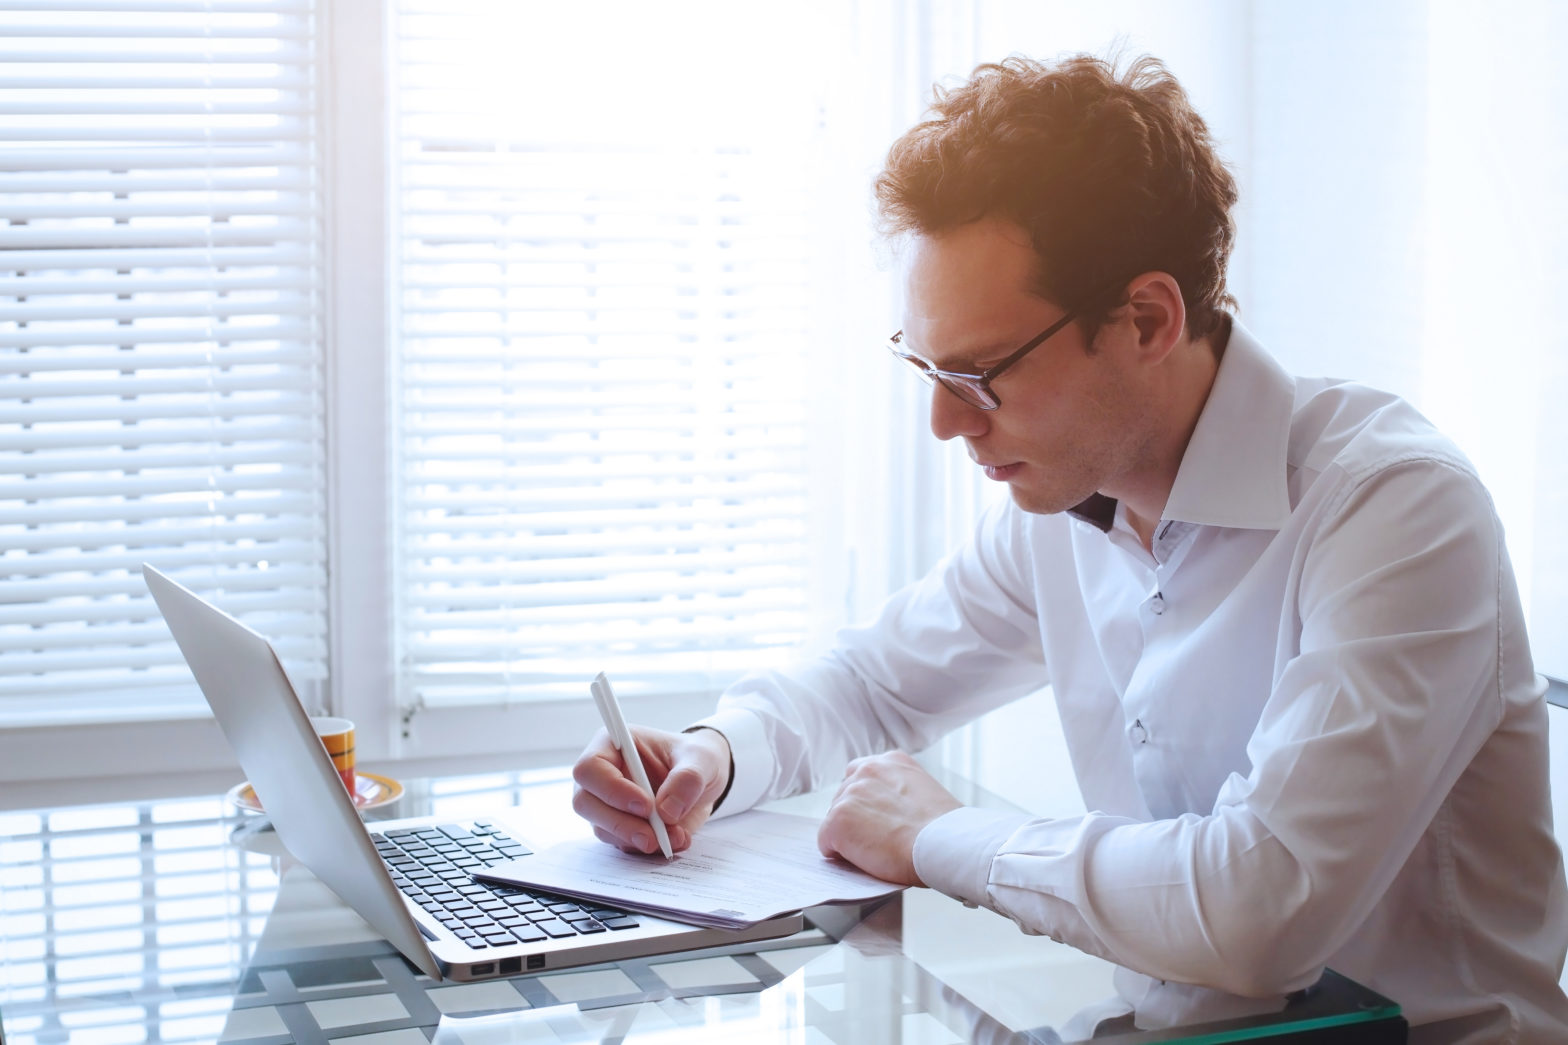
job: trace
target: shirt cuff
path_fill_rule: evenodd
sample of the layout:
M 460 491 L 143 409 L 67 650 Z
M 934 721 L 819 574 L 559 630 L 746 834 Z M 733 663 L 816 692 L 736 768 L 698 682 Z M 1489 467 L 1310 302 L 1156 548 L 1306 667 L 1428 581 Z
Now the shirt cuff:
M 945 814 L 925 826 L 917 836 L 912 854 L 916 873 L 925 884 L 970 906 L 989 906 L 989 877 L 994 858 L 1014 833 L 1031 819 L 1030 814 L 961 807 Z
M 739 709 L 724 709 L 691 724 L 689 728 L 706 727 L 721 733 L 729 743 L 733 770 L 728 792 L 719 808 L 713 813 L 715 819 L 750 809 L 764 798 L 774 777 L 774 759 L 772 749 L 768 744 L 761 719 L 751 712 Z

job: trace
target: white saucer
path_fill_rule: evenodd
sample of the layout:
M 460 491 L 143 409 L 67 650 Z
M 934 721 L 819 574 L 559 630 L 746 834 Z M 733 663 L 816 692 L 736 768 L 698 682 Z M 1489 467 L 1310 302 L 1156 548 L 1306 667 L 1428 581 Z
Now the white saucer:
M 355 777 L 356 784 L 355 805 L 359 810 L 370 810 L 385 807 L 398 800 L 403 794 L 403 785 L 392 778 L 359 771 Z M 264 809 L 252 785 L 247 781 L 235 786 L 227 793 L 226 800 L 242 810 L 257 813 L 265 813 Z

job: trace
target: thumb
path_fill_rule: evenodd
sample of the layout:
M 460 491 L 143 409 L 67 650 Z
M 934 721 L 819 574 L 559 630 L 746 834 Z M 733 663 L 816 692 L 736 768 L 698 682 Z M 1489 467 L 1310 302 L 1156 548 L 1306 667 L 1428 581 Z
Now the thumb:
M 722 785 L 710 768 L 691 761 L 681 761 L 674 766 L 659 790 L 657 805 L 659 815 L 669 823 L 684 823 L 695 813 L 705 820 Z M 688 828 L 694 828 L 696 824 L 688 824 Z

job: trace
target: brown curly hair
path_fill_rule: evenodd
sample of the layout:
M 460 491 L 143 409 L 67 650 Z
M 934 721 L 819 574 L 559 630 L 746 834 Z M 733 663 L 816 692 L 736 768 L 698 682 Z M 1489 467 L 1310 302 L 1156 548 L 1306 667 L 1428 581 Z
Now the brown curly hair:
M 1119 300 L 1123 282 L 1144 271 L 1165 271 L 1181 286 L 1190 335 L 1201 338 L 1215 329 L 1236 303 L 1226 290 L 1226 269 L 1234 238 L 1235 179 L 1215 151 L 1208 128 L 1177 81 L 1156 58 L 1142 56 L 1119 74 L 1109 60 L 1078 54 L 1051 65 L 1020 57 L 979 66 L 969 81 L 953 89 L 937 88 L 930 116 L 895 141 L 874 187 L 884 233 L 934 234 L 983 218 L 1010 219 L 1029 233 L 1038 261 L 1037 294 L 1065 306 L 1083 309 L 1091 337 Z

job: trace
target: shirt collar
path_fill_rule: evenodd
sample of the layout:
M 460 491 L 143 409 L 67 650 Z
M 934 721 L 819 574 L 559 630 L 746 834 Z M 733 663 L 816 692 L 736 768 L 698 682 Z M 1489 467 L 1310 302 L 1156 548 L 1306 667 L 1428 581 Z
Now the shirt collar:
M 1294 380 L 1240 323 L 1232 320 L 1231 332 L 1207 400 L 1186 449 L 1163 514 L 1164 519 L 1225 527 L 1272 530 L 1281 528 L 1292 510 L 1287 483 L 1287 457 L 1295 400 Z
M 1184 455 L 1162 518 L 1205 525 L 1255 529 L 1280 529 L 1291 511 L 1287 482 L 1287 452 L 1294 409 L 1294 380 L 1238 321 L 1231 319 L 1231 334 L 1222 354 L 1213 385 Z M 1109 533 L 1115 519 L 1117 501 L 1097 492 L 1067 511 L 1073 516 Z

